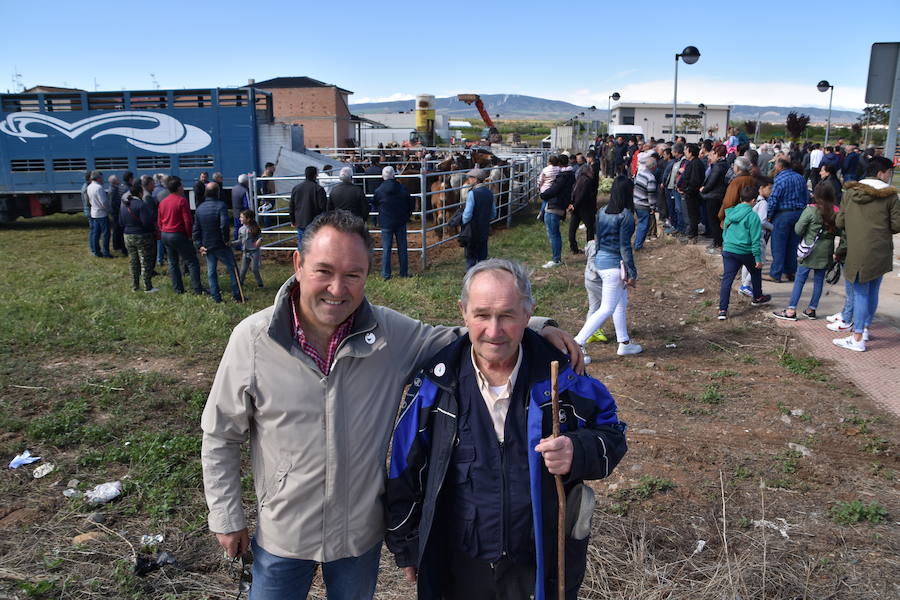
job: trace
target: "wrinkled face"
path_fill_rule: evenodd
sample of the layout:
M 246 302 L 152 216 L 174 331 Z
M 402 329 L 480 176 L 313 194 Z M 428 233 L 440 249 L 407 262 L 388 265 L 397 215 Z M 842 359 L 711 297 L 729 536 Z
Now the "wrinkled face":
M 357 235 L 340 232 L 331 227 L 323 227 L 316 234 L 304 256 L 294 252 L 295 275 L 300 285 L 300 318 L 305 328 L 333 331 L 358 309 L 363 300 L 365 292 L 364 287 L 369 265 L 368 253 L 364 243 Z
M 460 305 L 463 318 L 468 329 L 474 353 L 481 364 L 487 363 L 492 364 L 502 363 L 514 359 L 531 315 L 531 311 L 525 309 L 513 275 L 505 271 L 487 271 L 477 274 L 470 284 L 467 306 Z

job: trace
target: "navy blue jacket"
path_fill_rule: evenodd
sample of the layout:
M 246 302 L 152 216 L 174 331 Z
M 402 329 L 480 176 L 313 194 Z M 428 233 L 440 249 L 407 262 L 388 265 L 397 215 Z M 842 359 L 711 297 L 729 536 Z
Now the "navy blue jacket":
M 434 521 L 441 491 L 458 437 L 459 392 L 458 383 L 462 361 L 471 361 L 469 337 L 465 336 L 442 349 L 415 378 L 406 395 L 401 416 L 393 436 L 391 461 L 385 496 L 388 528 L 386 542 L 399 567 L 418 566 L 418 598 L 425 599 L 440 598 L 440 569 L 447 569 L 446 549 L 439 534 L 441 524 Z M 604 385 L 587 375 L 579 376 L 569 366 L 566 357 L 530 330 L 526 330 L 522 342 L 524 356 L 518 378 L 527 378 L 526 413 L 527 459 L 536 570 L 535 600 L 544 600 L 552 595 L 555 578 L 557 505 L 554 478 L 544 467 L 542 456 L 533 449 L 552 429 L 549 365 L 552 360 L 560 361 L 559 388 L 561 433 L 572 439 L 574 452 L 571 470 L 563 479 L 567 492 L 585 480 L 607 477 L 627 451 L 625 436 L 626 425 L 618 420 L 616 404 Z M 568 537 L 566 544 L 566 588 L 577 588 L 584 575 L 588 538 L 577 540 Z
M 156 212 L 153 207 L 146 203 L 141 199 L 127 194 L 122 200 L 118 220 L 124 234 L 135 235 L 153 234 L 156 229 L 156 223 L 157 219 Z
M 227 247 L 229 227 L 228 211 L 225 203 L 215 198 L 208 198 L 197 207 L 193 227 L 193 238 L 195 242 L 208 250 L 222 249 Z
M 387 179 L 374 192 L 373 205 L 379 214 L 379 223 L 382 227 L 393 228 L 404 226 L 409 220 L 414 208 L 414 202 L 407 188 L 393 179 Z

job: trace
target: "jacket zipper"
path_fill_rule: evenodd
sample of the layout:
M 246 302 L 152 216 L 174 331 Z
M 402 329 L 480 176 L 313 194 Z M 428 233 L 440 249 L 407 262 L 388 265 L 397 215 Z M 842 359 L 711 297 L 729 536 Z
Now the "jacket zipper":
M 509 533 L 508 520 L 509 513 L 508 506 L 508 486 L 506 468 L 506 459 L 504 442 L 499 441 L 498 444 L 500 454 L 501 472 L 501 524 L 502 528 L 501 543 L 501 558 L 506 557 L 508 545 L 508 531 Z

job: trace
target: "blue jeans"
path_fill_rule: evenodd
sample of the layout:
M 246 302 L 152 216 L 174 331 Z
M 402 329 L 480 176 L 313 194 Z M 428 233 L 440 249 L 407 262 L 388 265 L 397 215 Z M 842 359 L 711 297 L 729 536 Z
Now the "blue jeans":
M 853 283 L 854 295 L 853 328 L 854 333 L 863 333 L 863 329 L 870 326 L 877 308 L 879 291 L 883 276 L 881 276 L 873 280 L 865 283 L 859 283 L 858 280 Z
M 383 227 L 381 231 L 381 235 L 383 251 L 382 260 L 382 276 L 386 279 L 391 277 L 391 259 L 393 240 L 396 239 L 396 243 L 399 263 L 399 273 L 400 277 L 408 277 L 407 229 L 405 222 L 404 224 L 393 227 Z
M 99 218 L 91 218 L 92 231 L 91 236 L 91 246 L 93 253 L 97 256 L 102 256 L 107 257 L 111 256 L 110 251 L 110 226 L 108 217 L 101 217 Z
M 845 277 L 844 279 L 845 289 L 845 301 L 841 313 L 842 320 L 846 323 L 852 323 L 854 311 L 854 292 L 853 283 Z
M 156 259 L 157 265 L 162 265 L 166 259 L 167 255 L 165 246 L 161 239 L 156 241 Z
M 184 293 L 180 262 L 182 258 L 187 264 L 193 290 L 195 294 L 202 294 L 202 289 L 199 272 L 199 265 L 195 248 L 190 240 L 183 233 L 172 233 L 162 232 L 161 237 L 167 250 L 168 258 L 168 270 L 173 290 L 177 293 Z
M 233 253 L 230 248 L 220 248 L 212 250 L 207 249 L 206 259 L 207 265 L 207 276 L 210 289 L 210 294 L 215 302 L 221 302 L 221 296 L 218 278 L 217 267 L 218 262 L 221 261 L 226 268 L 230 277 L 232 296 L 235 300 L 241 300 L 236 271 L 236 265 Z
M 634 246 L 634 250 L 640 250 L 643 246 L 648 232 L 650 217 L 650 209 L 636 208 L 637 223 Z
M 96 246 L 95 235 L 96 225 L 94 219 L 88 216 L 89 233 L 88 238 L 88 245 L 90 253 L 94 255 L 98 254 Z
M 802 209 L 781 211 L 774 214 L 772 222 L 773 228 L 771 236 L 771 245 L 772 261 L 769 273 L 773 279 L 780 280 L 782 274 L 793 275 L 797 272 L 797 260 L 796 253 L 800 240 L 800 236 L 794 232 L 794 227 L 802 212 Z
M 298 228 L 300 227 L 296 228 L 297 234 L 297 251 L 301 251 L 302 240 L 304 233 L 305 228 Z
M 826 269 L 810 269 L 802 265 L 798 265 L 788 309 L 796 309 L 806 281 L 810 272 L 814 272 L 813 289 L 812 296 L 808 305 L 809 309 L 816 310 L 822 293 Z
M 677 230 L 681 230 L 683 221 L 682 214 L 682 203 L 680 194 L 675 190 L 670 190 L 667 195 L 667 201 L 668 205 L 669 219 L 671 226 Z
M 259 546 L 254 538 L 251 543 L 254 560 L 252 567 L 252 584 L 248 600 L 302 600 L 307 598 L 313 575 L 316 561 L 284 558 L 269 553 Z M 378 542 L 376 546 L 359 557 L 353 557 L 322 563 L 322 572 L 328 600 L 358 600 L 371 599 L 374 595 L 377 579 L 382 543 Z
M 544 221 L 551 248 L 552 262 L 561 262 L 562 241 L 560 229 L 560 225 L 562 220 L 561 216 L 548 212 L 544 212 Z
M 742 266 L 747 268 L 751 276 L 751 282 L 753 297 L 754 299 L 762 296 L 761 277 L 761 269 L 756 268 L 756 260 L 753 254 L 736 254 L 722 250 L 723 270 L 723 274 L 720 285 L 719 310 L 727 311 L 729 305 L 731 289 L 734 280 L 738 272 Z

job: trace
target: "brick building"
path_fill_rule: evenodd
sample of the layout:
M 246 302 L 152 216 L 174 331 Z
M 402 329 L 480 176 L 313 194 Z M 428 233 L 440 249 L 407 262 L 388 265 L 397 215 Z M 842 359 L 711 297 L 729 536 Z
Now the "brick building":
M 348 96 L 354 92 L 308 77 L 278 77 L 250 85 L 272 93 L 274 117 L 276 121 L 302 125 L 304 129 L 304 140 L 307 148 L 320 147 L 341 147 L 355 145 L 356 119 L 349 111 Z

